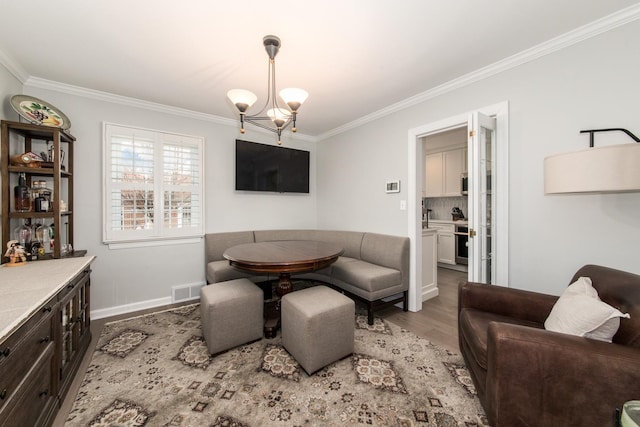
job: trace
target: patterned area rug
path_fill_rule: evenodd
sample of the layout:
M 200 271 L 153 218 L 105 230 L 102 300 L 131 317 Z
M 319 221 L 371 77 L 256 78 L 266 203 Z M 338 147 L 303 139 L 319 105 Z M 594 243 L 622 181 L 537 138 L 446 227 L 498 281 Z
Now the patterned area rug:
M 373 326 L 366 325 L 366 315 L 356 314 L 355 353 L 308 376 L 280 344 L 280 337 L 265 339 L 233 349 L 211 358 L 201 337 L 199 304 L 106 324 L 99 339 L 93 358 L 67 420 L 66 426 L 331 426 L 358 425 L 383 426 L 486 426 L 487 422 L 467 370 L 460 356 L 443 349 L 391 323 L 377 318 Z

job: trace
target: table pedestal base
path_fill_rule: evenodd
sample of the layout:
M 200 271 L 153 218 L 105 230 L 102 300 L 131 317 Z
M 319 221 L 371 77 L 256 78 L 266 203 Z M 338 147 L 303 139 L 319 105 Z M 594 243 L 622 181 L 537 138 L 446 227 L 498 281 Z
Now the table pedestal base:
M 264 307 L 265 318 L 264 327 L 264 337 L 270 339 L 276 337 L 280 324 L 280 298 L 275 298 L 270 300 L 265 300 Z
M 265 315 L 264 334 L 265 338 L 275 338 L 280 325 L 280 298 L 292 291 L 293 287 L 290 273 L 280 273 L 278 283 L 276 287 L 276 291 L 277 297 L 267 301 L 265 301 L 264 310 Z
M 291 273 L 279 273 L 279 280 L 276 291 L 277 295 L 281 298 L 286 294 L 292 291 L 293 286 L 291 280 Z

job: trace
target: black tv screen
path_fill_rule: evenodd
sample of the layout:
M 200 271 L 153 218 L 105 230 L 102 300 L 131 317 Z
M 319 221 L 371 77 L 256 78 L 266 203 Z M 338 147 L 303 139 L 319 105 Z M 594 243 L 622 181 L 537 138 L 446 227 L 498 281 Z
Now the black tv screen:
M 309 165 L 310 153 L 307 151 L 283 147 L 250 142 L 242 140 L 236 140 L 236 172 L 235 189 L 243 191 L 254 191 L 304 193 L 309 193 Z

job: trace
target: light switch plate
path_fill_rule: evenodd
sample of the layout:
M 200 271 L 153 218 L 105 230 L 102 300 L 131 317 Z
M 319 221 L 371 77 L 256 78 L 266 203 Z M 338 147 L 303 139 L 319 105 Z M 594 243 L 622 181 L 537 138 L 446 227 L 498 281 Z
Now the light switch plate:
M 401 200 L 400 203 L 400 210 L 401 210 L 405 211 L 407 208 L 407 204 L 406 200 Z

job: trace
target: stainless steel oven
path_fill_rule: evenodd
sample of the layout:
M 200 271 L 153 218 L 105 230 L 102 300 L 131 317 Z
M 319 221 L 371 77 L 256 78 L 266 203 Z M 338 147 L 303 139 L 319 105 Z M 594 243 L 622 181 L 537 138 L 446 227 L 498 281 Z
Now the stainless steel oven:
M 461 264 L 468 265 L 468 225 L 455 225 L 455 230 L 454 234 L 456 251 L 456 255 L 455 259 L 457 264 Z

